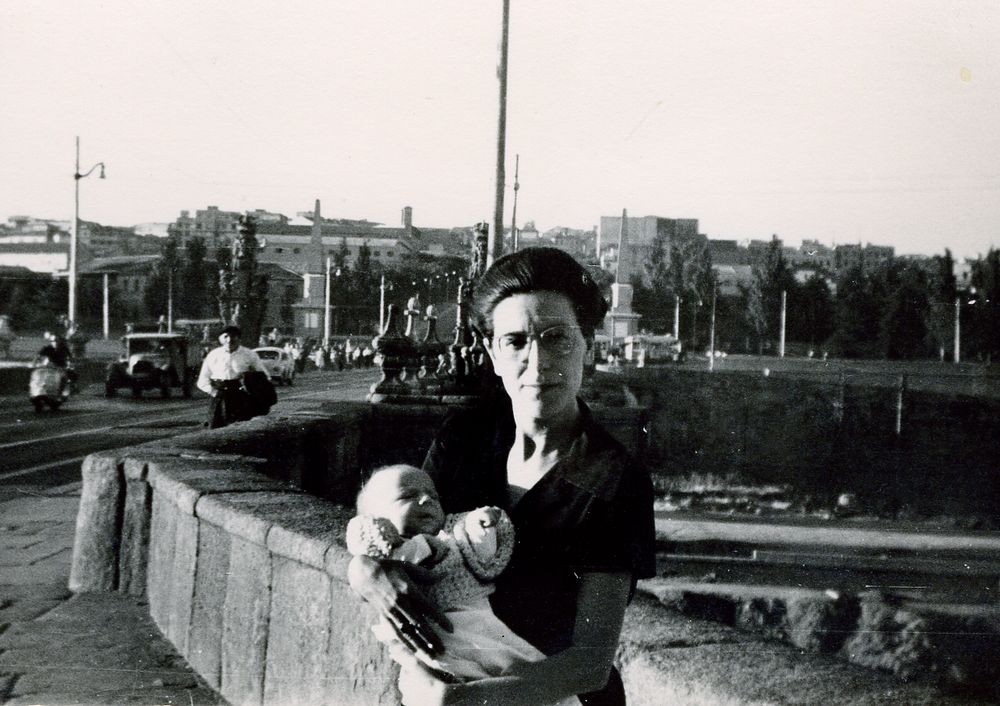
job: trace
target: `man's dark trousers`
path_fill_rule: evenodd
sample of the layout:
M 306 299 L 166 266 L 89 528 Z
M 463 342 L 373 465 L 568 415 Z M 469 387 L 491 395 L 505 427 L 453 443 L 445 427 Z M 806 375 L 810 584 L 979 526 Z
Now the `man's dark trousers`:
M 220 428 L 234 422 L 246 420 L 251 418 L 250 403 L 249 397 L 242 388 L 240 380 L 212 380 L 212 387 L 217 390 L 217 394 L 211 398 L 207 424 L 208 428 Z

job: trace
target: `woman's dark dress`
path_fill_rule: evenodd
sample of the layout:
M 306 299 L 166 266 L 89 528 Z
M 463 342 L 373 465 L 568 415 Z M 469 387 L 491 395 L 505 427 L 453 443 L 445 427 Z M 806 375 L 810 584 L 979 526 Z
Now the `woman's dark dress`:
M 647 471 L 615 440 L 595 422 L 582 401 L 582 431 L 566 458 L 560 461 L 512 507 L 507 490 L 506 461 L 514 439 L 514 424 L 509 401 L 493 408 L 455 414 L 445 424 L 426 456 L 424 467 L 434 479 L 446 513 L 460 512 L 487 505 L 498 505 L 508 512 L 516 528 L 516 545 L 510 565 L 498 579 L 491 603 L 495 613 L 511 628 L 546 654 L 556 654 L 571 645 L 579 572 L 628 572 L 634 581 L 655 575 L 653 503 L 652 483 Z M 604 690 L 580 697 L 584 704 L 624 704 L 624 692 L 616 669 Z

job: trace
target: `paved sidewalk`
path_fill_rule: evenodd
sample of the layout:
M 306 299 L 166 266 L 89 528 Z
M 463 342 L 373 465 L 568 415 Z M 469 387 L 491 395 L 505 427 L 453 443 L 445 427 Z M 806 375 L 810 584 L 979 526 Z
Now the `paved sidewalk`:
M 188 706 L 226 703 L 200 679 L 156 629 L 143 602 L 120 594 L 84 594 L 73 596 L 67 588 L 80 487 L 77 483 L 59 488 L 0 488 L 0 703 L 13 705 L 124 704 L 134 705 L 175 704 Z

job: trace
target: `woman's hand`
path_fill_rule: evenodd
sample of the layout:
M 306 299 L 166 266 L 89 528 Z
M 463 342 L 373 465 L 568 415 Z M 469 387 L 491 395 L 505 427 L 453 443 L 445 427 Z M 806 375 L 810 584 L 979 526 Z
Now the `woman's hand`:
M 433 579 L 426 570 L 419 566 L 386 560 L 379 561 L 366 556 L 354 556 L 348 566 L 348 579 L 352 590 L 384 616 L 402 643 L 414 652 L 422 652 L 432 658 L 442 651 L 441 643 L 430 624 L 431 619 L 449 633 L 452 629 L 451 623 L 438 607 L 426 597 L 415 583 L 428 583 Z
M 398 684 L 404 706 L 444 706 L 449 703 L 449 696 L 455 687 L 441 680 L 415 657 L 405 663 L 401 662 L 401 666 Z

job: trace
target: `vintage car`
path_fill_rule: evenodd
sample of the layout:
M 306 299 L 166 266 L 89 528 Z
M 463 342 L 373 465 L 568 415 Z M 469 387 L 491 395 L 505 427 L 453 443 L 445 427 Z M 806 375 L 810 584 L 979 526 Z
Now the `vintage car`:
M 624 358 L 639 367 L 649 364 L 669 362 L 681 362 L 685 359 L 680 340 L 669 334 L 662 335 L 639 334 L 625 337 Z
M 189 361 L 189 340 L 185 335 L 176 333 L 130 333 L 122 337 L 122 351 L 118 361 L 109 364 L 105 381 L 105 395 L 112 398 L 119 388 L 130 388 L 133 397 L 141 397 L 143 390 L 158 389 L 163 397 L 171 396 L 171 388 L 180 387 L 183 397 L 190 397 L 198 371 L 198 365 Z
M 272 382 L 290 385 L 294 383 L 295 369 L 294 362 L 290 354 L 282 348 L 266 346 L 255 348 L 254 352 L 258 355 L 267 371 Z

